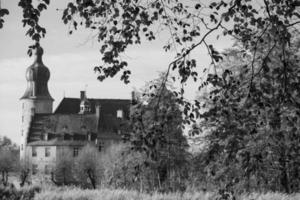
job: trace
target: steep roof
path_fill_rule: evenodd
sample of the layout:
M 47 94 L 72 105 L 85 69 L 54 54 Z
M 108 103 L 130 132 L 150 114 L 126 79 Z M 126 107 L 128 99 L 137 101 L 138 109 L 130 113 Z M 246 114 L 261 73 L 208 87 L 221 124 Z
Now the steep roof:
M 29 145 L 76 145 L 81 144 L 80 140 L 86 140 L 87 133 L 91 133 L 92 140 L 99 139 L 112 139 L 117 140 L 122 138 L 118 135 L 118 131 L 122 123 L 129 118 L 130 100 L 114 99 L 88 99 L 91 103 L 91 113 L 87 114 L 79 114 L 80 104 L 80 98 L 64 98 L 59 105 L 53 114 L 35 114 L 32 120 L 28 139 Z M 117 110 L 123 110 L 124 116 L 123 120 L 117 119 Z M 73 138 L 69 141 L 57 141 L 56 138 Z M 44 141 L 42 140 L 44 133 L 47 133 L 49 141 Z M 100 105 L 100 116 L 96 112 L 96 105 Z
M 107 114 L 109 113 L 112 114 L 118 109 L 123 109 L 128 115 L 129 117 L 129 109 L 131 102 L 131 100 L 127 99 L 94 99 L 88 98 L 88 99 L 91 103 L 91 112 L 95 114 L 95 109 L 96 105 L 101 105 L 101 111 L 102 111 Z M 56 109 L 54 113 L 57 114 L 75 114 L 79 113 L 80 105 L 80 101 L 82 101 L 78 98 L 64 98 L 61 102 Z
M 72 114 L 36 114 L 33 118 L 30 129 L 30 133 L 28 139 L 29 142 L 41 140 L 44 133 L 48 133 L 50 139 L 64 136 L 65 135 L 71 135 L 77 137 L 85 137 L 88 132 L 93 133 L 97 133 L 98 131 L 99 122 L 97 116 L 93 114 L 86 115 Z

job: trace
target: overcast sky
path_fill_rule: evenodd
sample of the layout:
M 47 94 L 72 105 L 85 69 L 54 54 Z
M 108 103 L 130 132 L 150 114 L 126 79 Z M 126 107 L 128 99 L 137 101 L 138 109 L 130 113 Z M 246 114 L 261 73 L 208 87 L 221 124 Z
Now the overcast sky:
M 65 94 L 65 97 L 79 97 L 79 91 L 84 89 L 87 84 L 87 96 L 90 98 L 130 98 L 130 93 L 134 87 L 140 88 L 148 81 L 157 77 L 159 71 L 164 71 L 167 67 L 174 57 L 174 52 L 165 53 L 162 48 L 167 39 L 164 35 L 159 36 L 157 41 L 133 47 L 126 54 L 126 58 L 132 71 L 131 84 L 125 85 L 119 80 L 119 76 L 100 82 L 96 80 L 96 75 L 93 70 L 94 66 L 100 63 L 102 56 L 98 53 L 99 45 L 97 42 L 90 39 L 91 33 L 85 30 L 81 30 L 72 35 L 68 35 L 68 27 L 63 24 L 61 20 L 62 11 L 59 10 L 66 7 L 66 0 L 52 1 L 47 11 L 42 13 L 41 24 L 46 27 L 47 33 L 45 38 L 41 40 L 41 44 L 44 50 L 43 62 L 49 68 L 51 75 L 50 79 L 48 83 L 50 93 L 54 99 L 54 111 Z M 17 5 L 17 0 L 2 0 L 1 4 L 3 8 L 8 8 L 10 12 L 9 16 L 5 16 L 5 22 L 4 26 L 0 31 L 0 66 L 1 70 L 0 77 L 0 135 L 6 135 L 15 142 L 19 143 L 21 116 L 21 105 L 19 99 L 25 91 L 26 85 L 25 72 L 26 68 L 32 64 L 33 58 L 28 57 L 26 53 L 28 46 L 32 44 L 29 38 L 25 36 L 26 29 L 22 25 L 22 10 Z M 203 66 L 209 65 L 209 59 L 206 51 L 200 48 L 195 53 L 200 66 L 199 72 Z M 220 49 L 228 47 L 231 42 L 227 40 L 220 40 L 216 41 L 214 37 L 209 40 Z M 195 89 L 198 86 L 194 84 L 186 88 L 186 97 L 192 99 L 195 95 Z

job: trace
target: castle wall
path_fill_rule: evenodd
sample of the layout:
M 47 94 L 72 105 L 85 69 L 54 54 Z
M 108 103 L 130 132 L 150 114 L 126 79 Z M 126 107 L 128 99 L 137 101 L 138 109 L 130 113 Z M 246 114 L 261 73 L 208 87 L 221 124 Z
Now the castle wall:
M 36 169 L 36 174 L 50 174 L 50 173 L 54 167 L 56 162 L 56 146 L 28 146 L 27 149 L 27 155 L 29 166 L 31 173 L 35 174 L 34 170 L 35 171 Z M 33 152 L 35 148 L 36 154 L 34 157 Z M 46 156 L 46 148 L 48 152 L 48 156 Z M 46 168 L 48 168 L 49 171 L 47 172 Z

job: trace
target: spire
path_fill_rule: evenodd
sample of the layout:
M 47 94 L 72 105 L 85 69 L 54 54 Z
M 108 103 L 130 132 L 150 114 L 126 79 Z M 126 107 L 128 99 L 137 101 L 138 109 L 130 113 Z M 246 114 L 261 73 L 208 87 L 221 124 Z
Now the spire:
M 48 68 L 43 64 L 42 60 L 43 50 L 41 46 L 37 42 L 36 47 L 34 54 L 34 61 L 32 65 L 27 68 L 26 72 L 27 88 L 24 94 L 21 98 L 22 99 L 46 99 L 53 100 L 48 90 L 48 81 L 50 77 L 50 72 Z
M 43 49 L 39 44 L 38 42 L 36 45 L 36 49 L 34 54 L 35 56 L 34 63 L 38 63 L 40 64 L 44 63 L 42 61 L 42 57 L 44 52 Z

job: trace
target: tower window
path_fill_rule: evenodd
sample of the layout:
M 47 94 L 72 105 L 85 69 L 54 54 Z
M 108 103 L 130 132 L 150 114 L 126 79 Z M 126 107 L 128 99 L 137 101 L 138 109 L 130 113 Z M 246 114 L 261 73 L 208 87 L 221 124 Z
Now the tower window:
M 22 116 L 22 122 L 24 122 L 24 116 Z
M 75 147 L 73 150 L 73 156 L 76 157 L 77 157 L 79 152 L 79 148 Z
M 45 157 L 50 157 L 50 147 L 45 147 Z
M 36 147 L 32 147 L 32 157 L 36 157 L 37 155 L 37 151 Z
M 23 152 L 23 144 L 21 144 L 21 149 Z
M 21 132 L 21 136 L 25 135 L 24 134 L 24 130 L 22 128 Z

